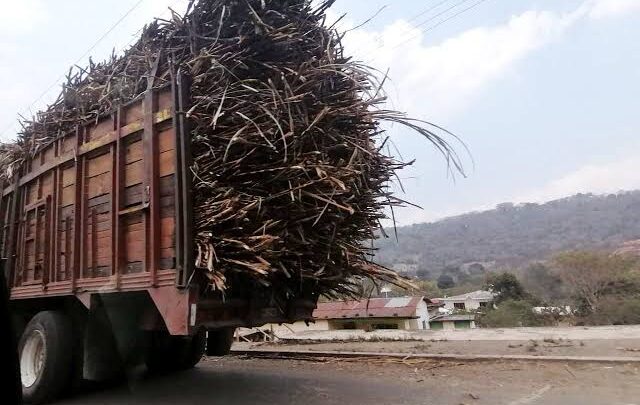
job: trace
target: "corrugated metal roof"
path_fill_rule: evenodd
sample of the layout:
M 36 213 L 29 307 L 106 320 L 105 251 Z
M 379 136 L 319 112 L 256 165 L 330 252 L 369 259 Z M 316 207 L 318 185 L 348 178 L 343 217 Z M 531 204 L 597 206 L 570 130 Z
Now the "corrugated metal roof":
M 489 291 L 479 290 L 455 296 L 438 298 L 437 300 L 445 301 L 460 300 L 472 299 L 479 300 L 491 300 L 494 298 L 494 294 Z
M 412 297 L 395 297 L 397 298 L 392 298 L 386 303 L 385 307 L 389 308 L 392 307 L 398 308 L 401 307 L 405 307 L 411 303 Z
M 343 319 L 366 318 L 387 318 L 392 317 L 415 318 L 418 304 L 425 299 L 422 297 L 402 297 L 400 298 L 374 298 L 362 300 L 357 300 L 319 303 L 317 308 L 313 314 L 314 318 L 319 319 Z
M 458 315 L 445 315 L 437 316 L 430 320 L 430 322 L 437 321 L 468 321 L 475 320 L 475 316 L 470 314 L 462 314 Z

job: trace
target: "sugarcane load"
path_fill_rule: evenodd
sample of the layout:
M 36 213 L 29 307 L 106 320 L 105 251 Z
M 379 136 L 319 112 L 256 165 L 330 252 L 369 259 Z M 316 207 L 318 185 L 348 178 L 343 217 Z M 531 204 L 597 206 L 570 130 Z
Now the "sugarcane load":
M 404 205 L 390 190 L 389 183 L 406 164 L 385 151 L 384 122 L 404 125 L 430 142 L 456 166 L 457 156 L 431 125 L 385 108 L 384 77 L 345 54 L 340 33 L 326 22 L 326 12 L 333 0 L 314 6 L 306 0 L 203 0 L 189 3 L 186 13 L 156 20 L 144 28 L 138 41 L 121 55 L 113 54 L 108 60 L 69 72 L 58 99 L 31 119 L 24 119 L 15 143 L 0 145 L 0 258 L 8 276 L 14 314 L 21 320 L 22 348 L 36 348 L 41 335 L 46 337 L 43 350 L 64 354 L 48 356 L 41 379 L 22 376 L 25 395 L 33 402 L 58 394 L 69 381 L 45 379 L 70 368 L 70 353 L 81 353 L 85 379 L 103 379 L 121 365 L 143 359 L 149 368 L 178 369 L 195 366 L 205 349 L 211 355 L 228 353 L 235 327 L 310 320 L 318 298 L 356 296 L 364 280 L 407 285 L 407 281 L 391 270 L 373 262 L 371 242 L 381 232 L 387 209 Z M 84 332 L 85 336 L 72 344 L 54 336 Z M 26 363 L 36 351 L 22 350 Z M 104 319 L 128 321 L 115 325 L 104 323 Z M 54 325 L 58 334 L 46 331 Z
M 174 13 L 170 20 L 157 20 L 145 28 L 139 41 L 129 50 L 102 63 L 91 63 L 86 69 L 70 73 L 58 100 L 25 124 L 18 141 L 19 150 L 9 150 L 12 161 L 3 160 L 6 176 L 38 149 L 82 123 L 93 122 L 119 105 L 142 95 L 149 86 L 163 87 L 179 69 L 187 74 L 191 82 L 191 107 L 183 113 L 188 121 L 192 157 L 193 221 L 195 228 L 195 265 L 207 275 L 213 288 L 225 290 L 237 283 L 258 283 L 294 296 L 301 287 L 312 289 L 320 294 L 349 294 L 362 278 L 401 283 L 395 273 L 370 261 L 370 242 L 385 215 L 384 207 L 402 205 L 386 188 L 395 172 L 406 165 L 383 153 L 384 132 L 380 123 L 387 121 L 405 124 L 434 142 L 442 142 L 434 133 L 398 112 L 381 109 L 384 101 L 376 76 L 365 66 L 345 56 L 339 33 L 325 25 L 325 12 L 332 0 L 314 9 L 308 1 L 237 1 L 203 0 L 192 5 L 183 17 Z

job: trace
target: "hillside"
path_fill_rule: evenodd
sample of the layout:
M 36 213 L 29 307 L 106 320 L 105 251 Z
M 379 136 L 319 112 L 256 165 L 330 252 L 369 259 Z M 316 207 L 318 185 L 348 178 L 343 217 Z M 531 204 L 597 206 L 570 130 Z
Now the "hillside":
M 473 262 L 487 262 L 494 266 L 518 266 L 533 260 L 543 259 L 556 252 L 564 250 L 601 247 L 610 248 L 620 246 L 625 240 L 640 239 L 640 191 L 606 195 L 581 194 L 542 204 L 502 204 L 489 211 L 468 213 L 431 223 L 419 224 L 398 228 L 398 243 L 393 237 L 376 241 L 379 250 L 376 256 L 377 261 L 411 273 L 419 270 L 424 274 L 429 273 L 431 277 L 437 277 L 445 267 L 456 267 Z

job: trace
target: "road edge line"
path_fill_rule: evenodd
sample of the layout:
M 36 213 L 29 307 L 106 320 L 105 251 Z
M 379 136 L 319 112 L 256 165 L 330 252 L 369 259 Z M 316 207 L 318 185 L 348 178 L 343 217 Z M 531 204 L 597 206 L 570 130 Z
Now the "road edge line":
M 407 353 L 389 352 L 391 353 L 371 352 L 320 351 L 300 350 L 238 349 L 231 349 L 231 354 L 236 355 L 244 355 L 254 357 L 266 357 L 287 359 L 298 356 L 321 357 L 356 358 L 389 358 L 412 359 L 453 360 L 478 361 L 493 361 L 500 360 L 533 361 L 576 362 L 595 363 L 640 363 L 640 357 L 596 356 L 544 356 L 522 355 L 473 355 L 451 354 Z

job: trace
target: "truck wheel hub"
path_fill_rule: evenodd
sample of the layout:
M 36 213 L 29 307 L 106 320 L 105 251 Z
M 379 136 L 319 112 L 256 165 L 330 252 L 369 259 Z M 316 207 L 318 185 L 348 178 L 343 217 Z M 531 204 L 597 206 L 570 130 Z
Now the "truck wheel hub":
M 41 374 L 44 367 L 46 352 L 46 344 L 43 332 L 39 330 L 33 330 L 27 339 L 23 347 L 20 358 L 21 375 L 22 385 L 27 388 L 32 386 L 37 381 Z

